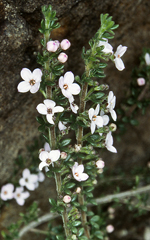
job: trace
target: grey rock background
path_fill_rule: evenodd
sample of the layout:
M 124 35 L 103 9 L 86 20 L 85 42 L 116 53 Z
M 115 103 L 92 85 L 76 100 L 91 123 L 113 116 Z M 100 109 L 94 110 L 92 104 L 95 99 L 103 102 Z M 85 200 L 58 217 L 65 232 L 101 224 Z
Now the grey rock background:
M 23 94 L 17 92 L 17 86 L 20 81 L 20 71 L 23 67 L 27 67 L 32 70 L 37 67 L 36 59 L 37 53 L 41 49 L 40 42 L 41 35 L 38 31 L 42 17 L 41 10 L 41 6 L 45 4 L 51 4 L 56 11 L 61 27 L 53 32 L 52 37 L 59 40 L 67 38 L 71 41 L 72 45 L 68 52 L 69 59 L 66 65 L 66 70 L 72 70 L 76 76 L 82 74 L 84 67 L 81 57 L 80 57 L 83 44 L 88 48 L 88 41 L 95 33 L 99 27 L 100 23 L 99 17 L 101 13 L 108 13 L 113 16 L 113 20 L 121 26 L 116 31 L 115 39 L 110 41 L 114 49 L 120 44 L 128 46 L 128 50 L 123 58 L 126 68 L 123 72 L 119 72 L 111 61 L 106 72 L 107 78 L 101 81 L 109 84 L 111 89 L 117 97 L 117 106 L 125 96 L 130 83 L 130 77 L 132 69 L 135 65 L 139 63 L 139 56 L 141 55 L 143 47 L 150 47 L 150 19 L 149 15 L 150 9 L 150 0 L 117 0 L 113 1 L 109 0 L 54 0 L 50 1 L 44 0 L 4 0 L 0 2 L 0 100 L 0 187 L 8 181 L 12 177 L 14 161 L 18 154 L 26 155 L 26 146 L 32 144 L 33 138 L 39 135 L 37 129 L 38 125 L 34 119 L 37 115 L 36 106 L 42 100 L 42 96 L 38 93 L 34 95 L 29 93 Z M 118 154 L 113 154 L 106 151 L 102 153 L 107 166 L 114 168 L 119 165 L 126 170 L 131 169 L 134 165 L 144 166 L 150 160 L 150 140 L 149 136 L 150 130 L 150 126 L 149 122 L 150 116 L 149 110 L 147 110 L 146 115 L 137 117 L 140 123 L 139 127 L 128 127 L 128 132 L 122 137 L 121 141 L 114 144 L 118 150 Z M 9 223 L 9 217 L 7 213 L 14 207 L 18 212 L 23 208 L 17 207 L 15 202 L 14 202 L 7 207 L 7 212 L 3 208 L 0 224 L 3 220 L 2 229 Z M 48 183 L 44 183 L 46 188 L 50 188 Z M 45 196 L 43 205 L 47 203 L 47 199 Z M 29 200 L 30 204 L 34 197 Z

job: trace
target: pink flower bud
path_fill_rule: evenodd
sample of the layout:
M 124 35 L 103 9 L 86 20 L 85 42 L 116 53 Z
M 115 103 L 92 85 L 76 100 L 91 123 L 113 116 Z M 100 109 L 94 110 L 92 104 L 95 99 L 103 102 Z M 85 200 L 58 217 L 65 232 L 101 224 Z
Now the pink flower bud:
M 68 57 L 65 53 L 63 53 L 63 52 L 59 54 L 58 59 L 61 63 L 65 63 L 67 61 Z
M 103 160 L 99 159 L 96 163 L 96 167 L 100 169 L 104 168 L 105 164 Z
M 57 40 L 55 41 L 51 41 L 47 42 L 47 50 L 50 52 L 56 52 L 59 46 L 59 42 Z
M 67 50 L 71 45 L 71 44 L 68 39 L 63 39 L 65 40 L 62 40 L 60 44 L 62 49 L 65 50 Z
M 65 152 L 61 152 L 61 154 L 60 154 L 62 159 L 66 159 L 67 155 L 67 153 Z
M 145 79 L 143 78 L 139 78 L 137 79 L 137 83 L 140 87 L 141 86 L 145 85 Z
M 113 225 L 109 225 L 106 227 L 106 231 L 109 233 L 112 233 L 114 230 L 114 226 Z
M 68 195 L 66 195 L 63 197 L 63 201 L 66 203 L 70 203 L 71 199 L 72 198 Z
M 46 151 L 44 150 L 46 149 L 43 148 L 39 149 L 39 153 L 43 152 L 41 151 Z

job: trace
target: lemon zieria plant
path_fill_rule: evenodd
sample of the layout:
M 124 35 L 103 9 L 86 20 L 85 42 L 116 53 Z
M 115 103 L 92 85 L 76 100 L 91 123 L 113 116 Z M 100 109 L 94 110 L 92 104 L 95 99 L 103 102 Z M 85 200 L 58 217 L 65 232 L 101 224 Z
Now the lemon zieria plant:
M 68 240 L 75 239 L 83 240 L 94 239 L 103 239 L 103 234 L 99 228 L 98 222 L 100 217 L 89 211 L 87 205 L 96 203 L 93 197 L 94 183 L 99 172 L 105 165 L 99 154 L 99 149 L 104 148 L 116 154 L 117 150 L 113 145 L 112 131 L 116 128 L 115 124 L 109 123 L 112 118 L 115 122 L 117 118 L 115 109 L 116 98 L 112 91 L 107 92 L 109 86 L 105 84 L 100 84 L 100 80 L 105 77 L 104 70 L 107 65 L 108 60 L 113 61 L 117 69 L 121 72 L 125 67 L 121 58 L 126 51 L 127 47 L 119 45 L 115 53 L 108 40 L 114 37 L 114 31 L 117 27 L 108 14 L 100 14 L 101 25 L 95 35 L 89 42 L 90 49 L 86 50 L 83 46 L 82 57 L 85 64 L 84 74 L 80 77 L 75 75 L 70 71 L 64 73 L 64 65 L 68 58 L 65 52 L 71 45 L 69 39 L 64 39 L 60 42 L 51 38 L 51 32 L 60 26 L 57 20 L 55 11 L 53 11 L 51 6 L 43 6 L 42 10 L 44 18 L 41 23 L 40 31 L 43 36 L 41 41 L 42 47 L 42 54 L 38 53 L 38 63 L 41 64 L 41 69 L 37 68 L 32 72 L 26 68 L 21 69 L 21 76 L 23 81 L 18 84 L 18 92 L 25 92 L 29 91 L 33 94 L 39 90 L 43 95 L 43 102 L 38 104 L 36 108 L 39 114 L 37 120 L 40 125 L 39 129 L 47 143 L 47 147 L 40 150 L 39 159 L 40 159 L 39 170 L 41 171 L 45 168 L 47 176 L 55 178 L 57 195 L 57 199 L 49 198 L 52 212 L 58 212 L 62 217 L 64 230 L 64 234 L 57 234 L 56 239 L 64 239 Z

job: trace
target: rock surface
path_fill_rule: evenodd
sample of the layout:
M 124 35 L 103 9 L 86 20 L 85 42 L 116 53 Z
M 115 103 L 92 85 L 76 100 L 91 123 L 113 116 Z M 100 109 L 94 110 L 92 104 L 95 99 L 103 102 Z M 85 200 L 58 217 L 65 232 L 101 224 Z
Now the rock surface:
M 8 181 L 12 177 L 13 173 L 14 159 L 20 154 L 26 155 L 26 146 L 32 144 L 33 138 L 39 135 L 37 129 L 38 125 L 34 119 L 37 115 L 36 106 L 43 99 L 40 93 L 33 95 L 29 93 L 23 94 L 17 92 L 17 86 L 20 81 L 20 71 L 23 67 L 27 67 L 32 70 L 38 66 L 36 62 L 37 52 L 41 49 L 40 42 L 41 35 L 38 31 L 42 17 L 41 10 L 41 6 L 45 4 L 51 4 L 53 8 L 57 11 L 57 16 L 62 26 L 52 34 L 53 39 L 61 40 L 67 37 L 71 42 L 72 46 L 68 52 L 69 59 L 66 65 L 66 70 L 72 70 L 76 76 L 82 74 L 84 67 L 82 60 L 80 56 L 83 44 L 88 48 L 88 41 L 95 33 L 99 27 L 100 23 L 99 17 L 101 13 L 108 13 L 113 16 L 113 20 L 121 26 L 116 31 L 115 39 L 110 42 L 115 48 L 120 44 L 128 46 L 128 50 L 123 58 L 126 68 L 123 72 L 119 72 L 115 67 L 113 63 L 109 64 L 106 74 L 106 79 L 102 80 L 110 85 L 110 89 L 114 92 L 117 97 L 117 102 L 118 106 L 125 95 L 129 86 L 132 68 L 139 63 L 139 56 L 141 55 L 143 47 L 150 47 L 150 33 L 149 29 L 150 21 L 149 14 L 150 4 L 150 0 L 135 0 L 131 1 L 125 0 L 98 0 L 94 1 L 84 0 L 53 0 L 49 1 L 45 0 L 4 0 L 0 2 L 0 70 L 1 76 L 0 99 L 0 187 Z M 122 137 L 121 142 L 114 144 L 118 150 L 118 154 L 104 153 L 106 164 L 115 167 L 119 165 L 127 170 L 136 164 L 141 166 L 147 163 L 150 157 L 150 140 L 149 136 L 150 128 L 149 120 L 150 114 L 148 110 L 145 116 L 139 116 L 140 127 L 129 127 L 129 131 Z

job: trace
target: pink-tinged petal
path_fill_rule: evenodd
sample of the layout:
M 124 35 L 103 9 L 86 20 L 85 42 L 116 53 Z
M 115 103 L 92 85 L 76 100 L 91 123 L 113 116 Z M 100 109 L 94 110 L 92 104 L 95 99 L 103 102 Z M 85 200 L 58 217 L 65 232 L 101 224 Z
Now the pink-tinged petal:
M 53 163 L 54 162 L 57 161 L 60 157 L 60 150 L 52 150 L 49 155 L 49 157 Z
M 42 167 L 50 166 L 45 162 L 41 162 L 39 165 L 39 169 L 40 171 L 44 168 Z
M 49 143 L 46 142 L 44 145 L 44 147 L 45 151 L 50 152 L 51 149 Z
M 74 74 L 70 71 L 69 71 L 65 73 L 64 78 L 64 84 L 71 85 L 74 81 Z
M 46 161 L 47 158 L 49 158 L 49 155 L 47 151 L 42 151 L 39 155 L 39 159 L 42 161 Z
M 32 78 L 32 72 L 27 68 L 23 68 L 20 73 L 22 79 L 25 81 L 29 82 Z
M 94 111 L 94 115 L 96 115 L 97 116 L 99 112 L 100 108 L 100 106 L 101 105 L 97 104 L 96 109 Z
M 41 82 L 42 72 L 39 68 L 38 68 L 34 70 L 32 74 L 33 75 L 33 79 L 37 82 Z
M 23 177 L 24 178 L 28 178 L 30 175 L 30 170 L 26 168 L 27 169 L 24 169 L 22 173 Z
M 110 103 L 114 95 L 112 91 L 110 91 L 108 97 L 108 103 Z
M 18 205 L 23 206 L 25 202 L 26 201 L 22 198 L 16 198 L 16 203 L 17 201 Z
M 72 103 L 70 105 L 72 111 L 73 111 L 76 115 L 79 108 L 76 104 Z
M 39 172 L 38 175 L 38 180 L 39 182 L 43 182 L 45 179 L 45 174 L 44 176 L 43 172 Z
M 115 121 L 117 120 L 117 116 L 115 111 L 113 110 L 110 111 L 112 119 Z
M 56 106 L 55 108 L 54 106 L 53 112 L 55 113 L 59 112 L 63 112 L 64 110 L 64 108 L 60 106 Z
M 90 129 L 91 127 L 91 133 L 93 134 L 95 131 L 96 126 L 93 120 L 91 123 Z
M 101 116 L 97 116 L 95 122 L 95 123 L 98 127 L 102 127 L 103 125 L 103 118 Z
M 150 54 L 146 53 L 145 55 L 145 59 L 146 65 L 150 65 Z
M 36 83 L 32 86 L 31 87 L 30 92 L 33 94 L 37 92 L 39 90 L 40 86 L 40 82 Z
M 75 95 L 79 94 L 81 90 L 80 86 L 76 83 L 74 83 L 70 85 L 69 86 L 68 90 L 74 95 Z
M 114 58 L 115 65 L 118 70 L 121 71 L 124 69 L 125 69 L 124 63 L 123 62 L 121 58 L 116 58 L 115 60 Z
M 66 129 L 67 127 L 60 121 L 59 120 L 58 127 L 60 131 L 62 131 Z
M 86 181 L 89 177 L 86 173 L 82 173 L 81 177 L 81 181 Z
M 113 138 L 111 134 L 111 131 L 107 134 L 106 139 L 106 145 L 113 145 Z
M 117 55 L 116 58 L 119 54 L 119 57 L 122 57 L 125 52 L 126 52 L 127 48 L 126 46 L 119 45 L 117 48 L 117 50 L 115 54 Z
M 103 125 L 106 126 L 107 125 L 109 121 L 109 117 L 107 115 L 103 115 L 102 119 L 103 117 Z
M 92 108 L 90 108 L 88 112 L 89 116 L 89 119 L 92 120 L 94 113 L 94 109 Z
M 78 166 L 76 170 L 78 174 L 79 172 L 79 174 L 83 173 L 84 169 L 84 168 L 83 164 L 82 164 Z
M 22 92 L 23 93 L 27 92 L 31 89 L 31 85 L 27 82 L 25 81 L 23 81 L 19 83 L 17 87 L 18 91 L 18 92 Z
M 78 163 L 76 161 L 73 167 L 72 168 L 72 172 L 74 176 L 77 166 L 78 168 Z
M 106 146 L 107 150 L 114 153 L 117 153 L 117 151 L 115 147 L 113 146 Z
M 19 193 L 22 193 L 24 190 L 25 189 L 21 186 L 22 187 L 17 187 L 15 193 L 15 194 Z
M 51 114 L 47 114 L 46 117 L 47 121 L 51 124 L 54 124 L 54 122 L 52 118 L 54 116 Z
M 26 186 L 27 189 L 31 191 L 35 190 L 35 184 L 33 183 L 27 183 Z
M 52 108 L 53 109 L 56 104 L 53 100 L 46 99 L 45 101 L 44 99 L 44 104 L 45 104 L 47 108 Z
M 47 107 L 42 103 L 40 104 L 38 104 L 38 106 L 36 108 L 39 113 L 43 115 L 46 115 L 47 113 Z
M 12 192 L 14 189 L 14 185 L 10 183 L 9 183 L 4 186 L 6 186 L 8 191 Z
M 62 93 L 66 98 L 70 99 L 72 97 L 72 93 L 70 91 L 63 89 L 62 88 Z
M 59 86 L 62 90 L 63 88 L 64 82 L 64 78 L 61 76 L 59 79 Z

